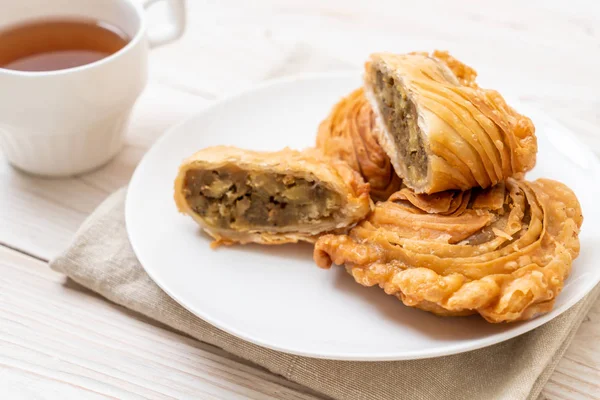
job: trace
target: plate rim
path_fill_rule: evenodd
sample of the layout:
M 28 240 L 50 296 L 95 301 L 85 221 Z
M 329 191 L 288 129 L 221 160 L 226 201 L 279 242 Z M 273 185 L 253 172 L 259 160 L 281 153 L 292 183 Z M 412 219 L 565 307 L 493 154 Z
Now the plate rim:
M 271 87 L 305 80 L 322 79 L 351 79 L 362 74 L 351 70 L 344 70 L 322 73 L 303 73 L 267 80 L 258 84 L 249 86 L 211 102 L 190 116 L 166 129 L 147 151 L 137 165 L 127 187 L 124 209 L 126 232 L 133 251 L 139 263 L 155 284 L 182 307 L 204 321 L 225 332 L 245 341 L 273 350 L 294 355 L 319 359 L 346 361 L 396 361 L 432 358 L 458 354 L 483 348 L 506 341 L 538 328 L 557 317 L 581 301 L 600 281 L 600 273 L 595 280 L 586 280 L 585 289 L 576 293 L 561 306 L 509 330 L 481 338 L 449 345 L 442 345 L 423 350 L 392 352 L 385 354 L 348 353 L 326 352 L 317 353 L 270 343 L 246 334 L 214 317 L 205 314 L 170 290 L 152 271 L 145 266 L 132 234 L 130 210 L 134 206 L 131 202 L 131 189 L 139 179 L 146 164 L 161 143 L 173 135 L 183 126 L 209 112 L 214 108 L 249 93 L 266 89 Z M 574 141 L 579 149 L 588 154 L 600 171 L 600 159 L 574 134 L 572 130 L 549 115 L 541 109 L 517 102 L 517 108 L 523 107 L 538 112 L 566 130 L 570 139 Z

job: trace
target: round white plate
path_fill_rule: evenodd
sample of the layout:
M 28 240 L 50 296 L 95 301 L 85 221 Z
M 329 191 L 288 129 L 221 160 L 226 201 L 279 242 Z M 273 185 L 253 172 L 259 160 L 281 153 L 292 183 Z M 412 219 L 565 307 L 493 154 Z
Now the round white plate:
M 537 166 L 528 178 L 547 177 L 559 180 L 569 185 L 580 198 L 585 218 L 581 235 L 581 254 L 574 264 L 572 273 L 552 312 L 527 322 L 493 325 L 478 317 L 442 318 L 406 306 L 377 287 L 369 288 L 359 286 L 340 266 L 324 271 L 312 262 L 312 246 L 307 244 L 272 246 L 247 245 L 210 249 L 210 240 L 189 217 L 178 214 L 173 199 L 173 183 L 180 162 L 195 151 L 208 146 L 224 144 L 259 150 L 276 150 L 286 146 L 301 148 L 313 145 L 318 125 L 338 99 L 360 85 L 360 73 L 351 76 L 338 74 L 300 77 L 272 82 L 214 104 L 167 132 L 147 154 L 136 170 L 129 187 L 126 204 L 126 223 L 133 249 L 147 272 L 158 285 L 185 308 L 219 328 L 243 339 L 273 349 L 311 357 L 351 360 L 390 360 L 413 359 L 447 355 L 476 349 L 506 340 L 540 326 L 574 305 L 600 281 L 600 215 L 594 201 L 599 199 L 600 165 L 594 155 L 576 140 L 571 132 L 542 113 L 519 106 L 519 110 L 532 118 L 537 128 L 539 147 Z

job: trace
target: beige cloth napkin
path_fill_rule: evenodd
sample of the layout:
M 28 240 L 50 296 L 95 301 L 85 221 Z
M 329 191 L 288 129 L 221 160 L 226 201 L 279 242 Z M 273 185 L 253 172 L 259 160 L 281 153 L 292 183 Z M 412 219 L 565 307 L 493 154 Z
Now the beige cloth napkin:
M 508 341 L 482 349 L 457 355 L 424 360 L 386 362 L 357 362 L 322 360 L 292 355 L 264 348 L 241 340 L 214 327 L 185 310 L 163 292 L 148 276 L 138 262 L 129 244 L 124 222 L 124 190 L 120 190 L 105 201 L 81 227 L 69 249 L 51 263 L 52 268 L 67 275 L 75 281 L 97 292 L 112 301 L 161 322 L 189 335 L 265 367 L 275 373 L 335 399 L 518 399 L 536 399 L 563 354 L 584 317 L 600 292 L 600 286 L 575 306 L 552 321 L 535 330 Z

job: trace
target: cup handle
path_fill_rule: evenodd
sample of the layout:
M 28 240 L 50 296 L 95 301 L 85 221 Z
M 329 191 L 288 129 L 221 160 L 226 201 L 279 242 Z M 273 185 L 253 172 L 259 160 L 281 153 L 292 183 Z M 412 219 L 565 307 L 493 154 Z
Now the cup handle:
M 148 40 L 150 48 L 158 47 L 180 38 L 185 30 L 186 20 L 185 0 L 142 0 L 142 6 L 146 11 L 154 4 L 162 1 L 166 1 L 170 8 L 172 17 L 165 28 L 156 32 L 148 31 Z

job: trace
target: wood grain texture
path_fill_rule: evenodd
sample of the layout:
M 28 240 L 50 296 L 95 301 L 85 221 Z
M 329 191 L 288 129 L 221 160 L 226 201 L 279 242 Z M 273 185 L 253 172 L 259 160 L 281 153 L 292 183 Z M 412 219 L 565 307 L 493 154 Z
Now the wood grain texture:
M 600 154 L 600 105 L 598 69 L 600 65 L 600 2 L 544 0 L 490 2 L 429 0 L 407 3 L 397 1 L 319 0 L 261 0 L 247 3 L 240 0 L 196 0 L 188 2 L 188 29 L 181 41 L 152 51 L 149 84 L 135 108 L 125 149 L 110 164 L 92 173 L 70 179 L 45 180 L 21 174 L 8 166 L 0 154 L 0 243 L 32 257 L 0 248 L 0 393 L 7 398 L 277 398 L 292 399 L 315 398 L 303 389 L 210 346 L 187 338 L 104 301 L 48 270 L 43 262 L 64 249 L 81 222 L 111 192 L 126 184 L 145 151 L 163 131 L 220 97 L 268 79 L 299 73 L 360 69 L 367 54 L 378 50 L 399 51 L 448 49 L 478 69 L 482 86 L 493 81 L 499 89 L 551 114 Z M 544 399 L 600 399 L 600 300 L 593 308 L 541 395 Z
M 191 397 L 240 399 L 245 398 L 268 399 L 287 398 L 301 400 L 315 399 L 311 395 L 299 392 L 296 385 L 253 366 L 246 365 L 214 348 L 155 324 L 144 318 L 106 301 L 71 282 L 65 282 L 65 277 L 50 270 L 46 264 L 11 250 L 0 248 L 0 389 L 18 397 L 62 398 L 71 394 L 93 398 L 154 398 L 158 399 Z

